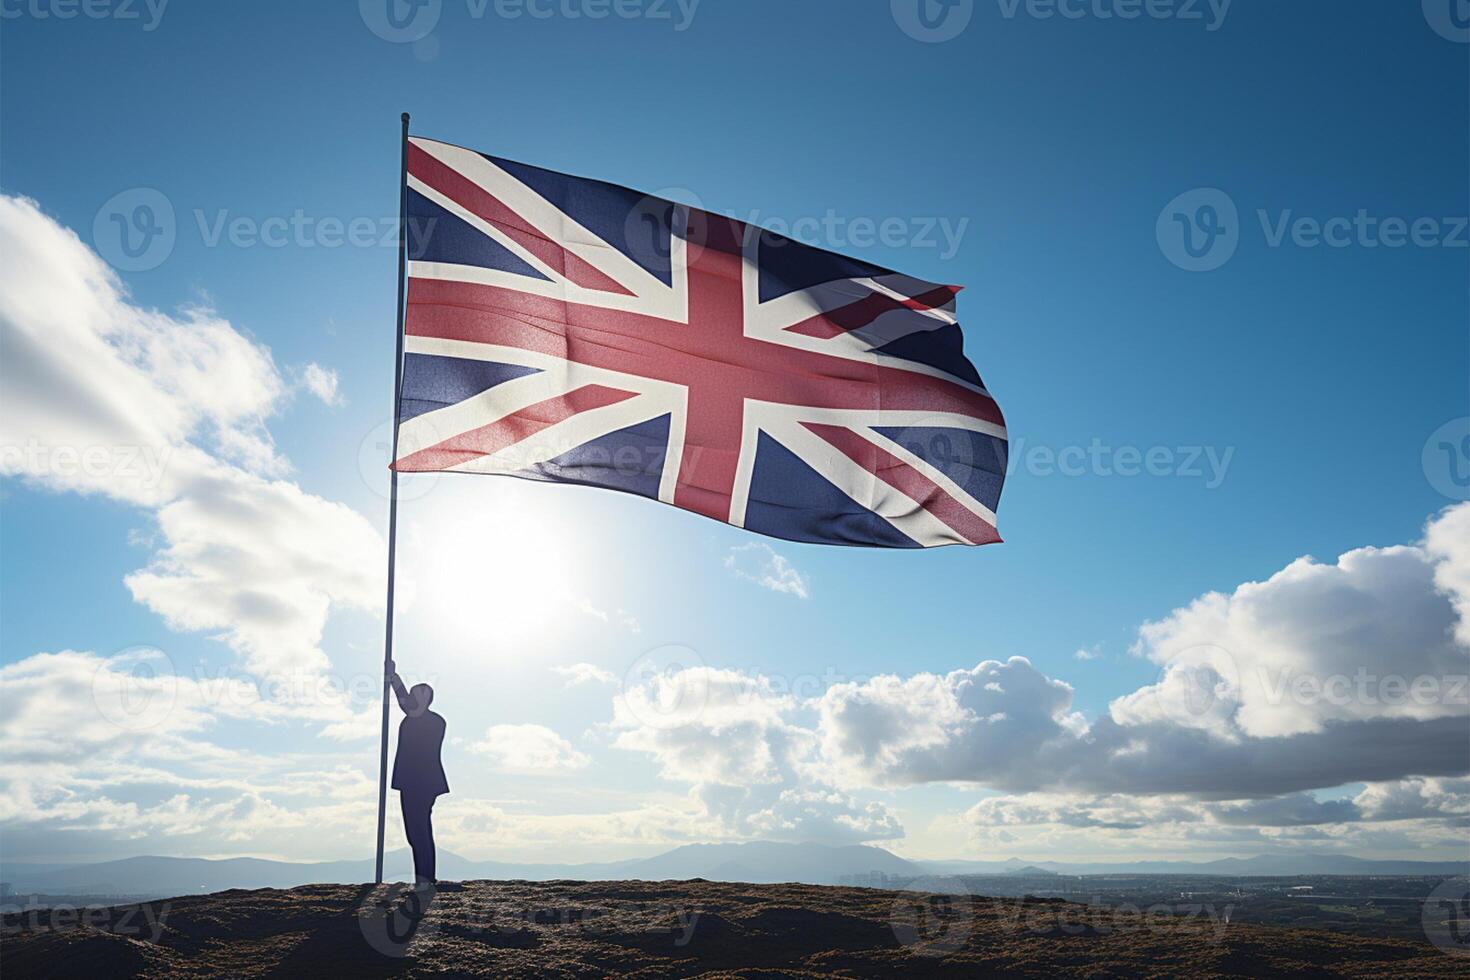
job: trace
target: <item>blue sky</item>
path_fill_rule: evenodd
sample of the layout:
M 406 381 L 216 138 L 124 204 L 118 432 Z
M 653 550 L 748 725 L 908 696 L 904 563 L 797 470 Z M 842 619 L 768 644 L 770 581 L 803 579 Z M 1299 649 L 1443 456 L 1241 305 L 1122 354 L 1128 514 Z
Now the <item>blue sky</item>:
M 715 817 L 699 787 L 739 785 L 746 775 L 675 765 L 676 747 L 619 719 L 609 699 L 640 655 L 678 645 L 713 667 L 820 697 L 831 682 L 941 674 L 1022 655 L 1039 675 L 1068 683 L 1084 725 L 1168 674 L 1164 642 L 1130 654 L 1141 628 L 1205 594 L 1268 578 L 1305 554 L 1328 564 L 1361 546 L 1415 545 L 1457 490 L 1421 461 L 1432 432 L 1467 415 L 1467 64 L 1470 47 L 1432 4 L 1162 3 L 1133 19 L 1119 0 L 1052 5 L 976 0 L 947 11 L 947 40 L 917 40 L 905 3 L 804 2 L 433 2 L 439 20 L 423 38 L 395 44 L 370 29 L 383 3 L 104 6 L 64 20 L 60 4 L 6 0 L 2 23 L 3 192 L 26 197 L 106 260 L 124 264 L 105 216 L 115 196 L 151 187 L 172 207 L 174 245 L 153 268 L 117 272 L 132 305 L 184 321 L 201 306 L 270 355 L 277 392 L 259 418 L 281 463 L 251 470 L 349 508 L 382 533 L 387 509 L 370 447 L 391 406 L 395 250 L 381 244 L 397 206 L 398 112 L 411 111 L 414 133 L 656 192 L 780 229 L 805 221 L 809 240 L 933 281 L 960 283 L 968 351 L 1007 413 L 1014 465 L 999 509 L 1003 546 L 910 554 L 770 543 L 688 514 L 597 491 L 453 475 L 410 482 L 402 572 L 419 594 L 402 612 L 399 661 L 406 675 L 433 675 L 456 745 L 448 762 L 459 811 L 447 845 L 476 854 L 622 856 L 675 842 L 680 820 L 646 817 L 657 806 Z M 0 650 L 7 665 L 68 649 L 104 659 L 138 646 L 157 647 L 180 673 L 256 672 L 219 622 L 191 628 L 124 584 L 168 546 L 157 506 L 8 469 L 0 515 Z M 222 837 L 181 816 L 170 839 L 137 839 L 96 814 L 68 818 L 57 802 L 86 796 L 259 823 L 266 803 L 300 813 L 311 801 L 268 789 L 296 773 L 374 770 L 375 742 L 323 738 L 312 722 L 215 715 L 190 733 L 219 747 L 292 763 L 247 788 L 170 784 L 161 772 L 101 791 L 63 780 L 15 797 L 6 859 L 155 852 L 350 856 L 371 846 L 360 834 Z M 1055 835 L 1003 840 L 976 802 L 1072 792 L 934 764 L 935 779 L 878 767 L 853 761 L 841 791 L 897 815 L 904 838 L 878 819 L 872 837 L 914 854 L 1195 852 L 1199 843 L 1161 829 L 1158 841 Z M 1290 844 L 1400 853 L 1464 849 L 1435 822 L 1368 826 L 1297 822 L 1323 839 L 1212 836 L 1204 846 L 1228 854 Z M 335 675 L 372 677 L 381 648 L 377 610 L 335 598 L 319 644 Z M 544 726 L 566 742 L 559 762 L 530 773 L 498 771 L 471 747 L 493 725 Z M 1173 212 L 1198 221 L 1213 188 L 1236 210 L 1206 272 L 1183 269 Z M 567 842 L 525 828 L 550 816 L 643 813 L 637 833 Z M 1118 475 L 1115 453 L 1154 449 L 1160 474 Z M 778 715 L 819 740 L 832 733 L 813 704 Z M 1367 772 L 1333 786 L 1292 787 L 1325 798 L 1352 797 L 1377 780 Z M 547 668 L 587 662 L 617 679 L 571 685 Z M 759 822 L 729 823 L 687 825 L 692 836 L 759 836 Z M 1070 447 L 1103 454 L 1070 476 L 1047 461 Z M 371 243 L 332 245 L 331 223 L 357 220 Z M 361 826 L 361 783 L 340 791 L 343 818 Z M 1420 241 L 1393 247 L 1385 218 L 1419 228 Z M 1095 800 L 1140 792 L 1124 782 L 1076 789 Z M 863 228 L 892 218 L 905 230 L 886 245 Z M 1312 224 L 1334 221 L 1345 238 L 1313 245 Z M 1465 669 L 1441 651 L 1429 659 L 1446 678 Z M 769 783 L 809 787 L 800 764 Z M 1224 799 L 1267 799 L 1260 788 L 1220 789 Z M 257 232 L 296 224 L 278 248 Z M 1450 768 L 1394 777 L 1454 779 Z M 1297 643 L 1332 648 L 1330 632 Z

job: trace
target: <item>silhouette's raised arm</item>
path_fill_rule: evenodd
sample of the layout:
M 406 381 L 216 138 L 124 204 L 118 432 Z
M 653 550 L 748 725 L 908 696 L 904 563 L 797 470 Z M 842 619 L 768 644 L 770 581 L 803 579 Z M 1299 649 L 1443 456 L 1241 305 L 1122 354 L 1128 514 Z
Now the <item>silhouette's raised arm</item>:
M 405 714 L 411 714 L 415 706 L 404 684 L 396 671 L 396 666 L 390 663 L 388 678 L 394 690 L 399 705 Z

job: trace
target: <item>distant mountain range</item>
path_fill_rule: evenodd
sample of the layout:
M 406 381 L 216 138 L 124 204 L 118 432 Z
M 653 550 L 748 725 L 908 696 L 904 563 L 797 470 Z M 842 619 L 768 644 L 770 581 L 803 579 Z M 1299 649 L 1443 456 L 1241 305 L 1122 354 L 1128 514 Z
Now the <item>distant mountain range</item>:
M 1350 855 L 1306 852 L 1263 855 L 1246 858 L 1227 858 L 1203 862 L 1157 860 L 1153 861 L 1091 862 L 1033 862 L 1027 868 L 1036 875 L 1145 875 L 1149 874 L 1241 876 L 1354 875 L 1456 875 L 1470 873 L 1470 862 L 1361 859 Z M 924 863 L 929 873 L 945 875 L 1023 875 L 1022 862 L 1011 859 L 1001 862 L 955 860 Z
M 577 864 L 529 864 L 471 860 L 441 850 L 438 873 L 447 880 L 682 880 L 696 878 L 757 883 L 839 884 L 880 873 L 888 880 L 959 875 L 1006 875 L 1010 877 L 1113 874 L 1282 875 L 1450 875 L 1470 872 L 1470 862 L 1383 861 L 1320 853 L 1263 855 L 1203 862 L 1141 861 L 1099 863 L 949 861 L 917 862 L 903 859 L 882 848 L 863 845 L 833 846 L 814 843 L 751 842 L 728 844 L 689 844 L 652 857 L 613 862 Z M 248 858 L 212 859 L 143 856 L 111 861 L 77 865 L 8 863 L 0 867 L 0 876 L 14 894 L 162 897 L 215 892 L 233 888 L 287 888 L 316 883 L 353 883 L 373 880 L 372 860 L 297 863 Z M 411 864 L 407 850 L 387 854 L 384 875 L 392 881 L 409 879 Z

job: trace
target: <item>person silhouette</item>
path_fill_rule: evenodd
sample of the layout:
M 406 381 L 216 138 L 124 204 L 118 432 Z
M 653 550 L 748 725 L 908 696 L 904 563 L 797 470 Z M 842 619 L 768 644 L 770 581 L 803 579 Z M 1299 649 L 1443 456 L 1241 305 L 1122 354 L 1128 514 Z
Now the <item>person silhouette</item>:
M 400 724 L 391 784 L 399 793 L 405 833 L 412 850 L 416 884 L 437 884 L 435 848 L 432 825 L 432 810 L 438 796 L 449 793 L 449 789 L 441 760 L 441 750 L 446 728 L 445 718 L 429 710 L 434 694 L 431 685 L 420 683 L 407 690 L 396 670 L 396 665 L 390 660 L 387 665 L 389 679 L 405 717 Z

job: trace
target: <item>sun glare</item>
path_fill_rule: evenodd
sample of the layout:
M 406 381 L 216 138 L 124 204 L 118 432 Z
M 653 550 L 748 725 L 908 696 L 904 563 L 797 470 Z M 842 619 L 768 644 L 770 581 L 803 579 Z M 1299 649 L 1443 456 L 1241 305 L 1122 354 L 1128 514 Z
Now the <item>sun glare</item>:
M 574 610 L 585 589 L 581 565 L 569 548 L 567 500 L 553 510 L 536 491 L 546 489 L 502 479 L 466 477 L 442 482 L 425 500 L 408 508 L 400 542 L 400 610 L 418 626 L 463 641 L 465 637 L 509 639 L 544 633 Z

